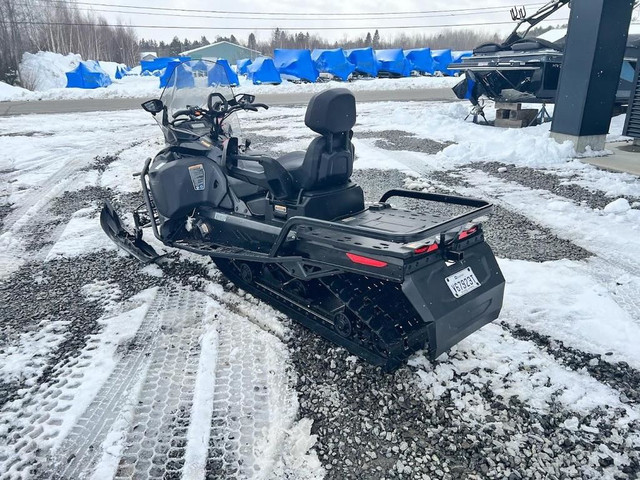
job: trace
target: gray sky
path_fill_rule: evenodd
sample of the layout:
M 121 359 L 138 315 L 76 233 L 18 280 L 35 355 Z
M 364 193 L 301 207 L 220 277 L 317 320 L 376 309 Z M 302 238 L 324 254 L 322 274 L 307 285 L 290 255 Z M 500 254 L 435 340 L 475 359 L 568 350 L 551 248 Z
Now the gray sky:
M 311 2 L 302 2 L 298 0 L 281 0 L 277 2 L 270 2 L 251 0 L 235 0 L 228 2 L 197 0 L 170 1 L 162 0 L 136 2 L 132 0 L 95 0 L 100 3 L 146 7 L 158 7 L 205 10 L 212 13 L 174 12 L 151 10 L 136 10 L 117 7 L 95 5 L 94 9 L 110 21 L 120 20 L 135 25 L 169 25 L 183 27 L 179 29 L 153 29 L 137 28 L 139 37 L 169 41 L 176 35 L 180 38 L 199 39 L 203 34 L 211 41 L 218 35 L 227 36 L 233 34 L 243 42 L 253 30 L 259 39 L 269 38 L 270 32 L 253 29 L 278 27 L 318 34 L 332 40 L 363 35 L 369 30 L 384 26 L 398 27 L 415 25 L 423 28 L 407 29 L 398 28 L 380 29 L 382 38 L 390 38 L 402 32 L 409 34 L 417 32 L 435 33 L 445 25 L 473 24 L 478 26 L 465 28 L 482 28 L 494 31 L 509 32 L 513 27 L 509 11 L 514 4 L 513 0 L 487 0 L 483 3 L 476 0 L 432 0 L 428 1 L 402 0 L 375 2 L 368 0 L 326 0 Z M 521 3 L 527 6 L 527 13 L 534 13 L 545 0 L 525 0 Z M 565 7 L 551 17 L 557 24 L 568 18 L 569 10 Z M 214 11 L 251 12 L 242 19 L 230 18 L 235 14 L 223 15 Z M 287 14 L 313 14 L 284 19 L 274 15 L 264 15 L 268 12 Z M 126 10 L 132 13 L 112 13 L 98 10 Z M 313 30 L 314 27 L 339 27 L 334 30 Z M 471 12 L 464 9 L 484 9 L 488 7 L 497 7 L 493 9 Z M 204 26 L 206 30 L 193 29 L 192 26 Z M 170 15 L 147 15 L 142 12 Z M 388 15 L 368 15 L 372 13 L 392 14 Z M 421 14 L 402 12 L 426 12 L 432 12 Z M 224 30 L 219 27 L 232 28 L 234 30 Z

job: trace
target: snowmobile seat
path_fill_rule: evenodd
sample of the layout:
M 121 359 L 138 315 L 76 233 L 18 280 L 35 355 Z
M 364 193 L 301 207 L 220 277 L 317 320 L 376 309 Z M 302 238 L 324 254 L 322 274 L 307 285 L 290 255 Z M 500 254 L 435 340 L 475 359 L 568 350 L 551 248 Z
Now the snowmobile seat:
M 352 134 L 352 128 L 355 124 L 356 116 L 355 98 L 349 90 L 342 88 L 337 88 L 324 91 L 313 96 L 308 105 L 305 117 L 305 124 L 312 130 L 322 136 L 313 139 L 306 151 L 292 152 L 281 157 L 276 160 L 291 174 L 295 182 L 295 187 L 299 190 L 317 190 L 346 184 L 350 178 L 353 170 L 354 148 L 351 142 Z
M 313 140 L 306 151 L 291 152 L 275 160 L 261 155 L 240 155 L 238 151 L 238 141 L 235 137 L 229 140 L 223 153 L 224 163 L 230 176 L 268 189 L 277 199 L 296 199 L 301 190 L 308 191 L 319 190 L 348 184 L 353 170 L 354 148 L 351 142 L 352 132 L 356 117 L 355 98 L 348 89 L 338 88 L 325 91 L 315 95 L 310 101 L 306 111 L 305 124 L 312 130 L 321 135 Z M 258 163 L 250 170 L 242 167 L 238 162 L 242 160 Z

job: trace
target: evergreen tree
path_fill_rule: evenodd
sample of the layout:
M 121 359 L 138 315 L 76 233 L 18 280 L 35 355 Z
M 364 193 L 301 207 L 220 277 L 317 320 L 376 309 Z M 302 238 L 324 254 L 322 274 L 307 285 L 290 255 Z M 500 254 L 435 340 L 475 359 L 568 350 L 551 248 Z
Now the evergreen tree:
M 372 42 L 372 46 L 374 49 L 378 49 L 380 46 L 380 38 L 379 31 L 376 29 L 374 34 Z
M 371 32 L 368 32 L 365 41 L 365 45 L 369 47 L 373 46 L 372 45 L 372 37 L 370 33 Z
M 175 36 L 169 45 L 169 54 L 172 56 L 177 56 L 182 50 L 182 44 L 178 37 L 176 36 Z
M 238 44 L 238 42 L 235 36 L 232 34 L 229 39 L 229 42 L 234 44 Z
M 200 43 L 201 46 L 205 46 L 210 44 L 210 43 L 206 37 L 207 36 L 202 36 L 199 43 Z
M 247 45 L 248 48 L 255 50 L 257 49 L 257 42 L 254 33 L 250 33 L 248 38 Z

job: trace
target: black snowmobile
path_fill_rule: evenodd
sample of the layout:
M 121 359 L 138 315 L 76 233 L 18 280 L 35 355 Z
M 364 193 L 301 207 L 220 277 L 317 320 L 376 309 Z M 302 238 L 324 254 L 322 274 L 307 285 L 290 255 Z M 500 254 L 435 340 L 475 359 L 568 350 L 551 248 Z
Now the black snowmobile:
M 499 315 L 501 309 L 505 282 L 490 247 L 485 243 L 481 224 L 494 207 L 481 200 L 403 190 L 390 190 L 378 201 L 366 206 L 361 188 L 350 180 L 355 154 L 351 140 L 356 119 L 355 96 L 347 89 L 331 89 L 313 96 L 308 106 L 304 123 L 318 135 L 305 151 L 293 152 L 276 159 L 253 151 L 249 142 L 239 142 L 236 112 L 269 108 L 245 93 L 233 96 L 222 65 L 201 61 L 184 63 L 176 68 L 160 100 L 147 101 L 142 107 L 155 116 L 163 131 L 167 146 L 145 163 L 140 176 L 144 203 L 133 212 L 134 233 L 127 232 L 110 203 L 106 203 L 101 213 L 101 227 L 114 242 L 145 263 L 160 258 L 153 247 L 143 240 L 143 228 L 150 227 L 161 244 L 211 257 L 222 273 L 237 285 L 274 306 L 331 341 L 374 364 L 392 370 L 416 351 L 425 348 L 433 359 Z M 465 208 L 465 213 L 450 217 L 393 208 L 388 200 L 403 197 L 413 202 L 433 202 Z

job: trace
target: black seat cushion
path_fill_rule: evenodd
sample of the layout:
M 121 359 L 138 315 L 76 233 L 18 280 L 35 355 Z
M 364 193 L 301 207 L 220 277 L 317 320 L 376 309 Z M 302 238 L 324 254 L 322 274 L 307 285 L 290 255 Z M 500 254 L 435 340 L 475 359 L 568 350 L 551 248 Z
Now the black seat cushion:
M 349 150 L 344 148 L 345 140 L 343 136 L 336 135 L 333 141 L 334 145 L 330 154 L 327 145 L 328 140 L 324 137 L 316 137 L 310 144 L 306 152 L 302 151 L 295 151 L 278 158 L 277 161 L 292 175 L 297 189 L 310 190 L 320 189 L 332 186 L 336 186 L 347 183 L 352 174 L 353 168 L 354 149 L 352 143 Z

